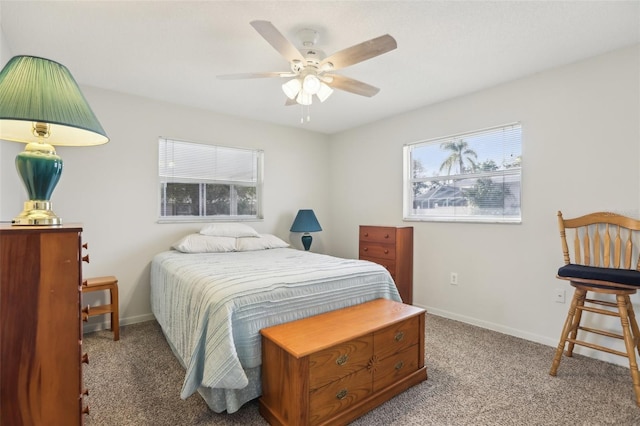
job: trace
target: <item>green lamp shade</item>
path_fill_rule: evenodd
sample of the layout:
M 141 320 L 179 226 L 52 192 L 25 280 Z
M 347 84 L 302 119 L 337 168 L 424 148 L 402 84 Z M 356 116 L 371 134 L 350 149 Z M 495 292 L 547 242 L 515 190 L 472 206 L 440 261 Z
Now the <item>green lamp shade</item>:
M 87 146 L 104 144 L 109 140 L 73 77 L 66 67 L 56 62 L 42 58 L 30 56 L 14 56 L 0 72 L 0 139 L 25 143 L 42 141 L 33 130 L 33 122 L 47 123 L 50 127 L 49 134 L 46 138 L 46 143 L 57 146 Z
M 61 221 L 51 209 L 49 200 L 60 178 L 63 166 L 62 159 L 57 155 L 53 146 L 87 146 L 105 144 L 109 140 L 73 77 L 67 68 L 57 62 L 38 57 L 28 56 L 17 56 L 12 58 L 0 72 L 0 139 L 10 141 L 26 143 L 26 149 L 16 157 L 15 163 L 29 196 L 22 213 L 12 222 L 16 225 L 60 225 Z

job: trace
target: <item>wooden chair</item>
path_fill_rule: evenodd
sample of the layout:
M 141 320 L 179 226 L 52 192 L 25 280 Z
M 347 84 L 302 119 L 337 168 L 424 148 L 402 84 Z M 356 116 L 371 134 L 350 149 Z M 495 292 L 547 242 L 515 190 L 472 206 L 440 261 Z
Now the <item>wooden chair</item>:
M 557 278 L 567 280 L 575 290 L 549 375 L 556 376 L 563 352 L 571 358 L 575 344 L 628 358 L 635 394 L 636 404 L 640 407 L 640 375 L 636 358 L 636 350 L 640 351 L 640 334 L 630 298 L 640 287 L 640 268 L 637 245 L 640 238 L 640 221 L 614 213 L 598 212 L 572 219 L 563 219 L 562 213 L 558 211 L 558 222 L 565 265 L 558 269 Z M 622 334 L 598 328 L 581 325 L 583 312 L 620 318 Z M 584 340 L 588 333 L 624 340 L 626 352 L 617 350 Z M 573 229 L 572 260 L 566 234 L 566 229 Z M 589 297 L 588 292 L 598 295 L 597 299 Z M 614 297 L 615 301 L 605 299 Z

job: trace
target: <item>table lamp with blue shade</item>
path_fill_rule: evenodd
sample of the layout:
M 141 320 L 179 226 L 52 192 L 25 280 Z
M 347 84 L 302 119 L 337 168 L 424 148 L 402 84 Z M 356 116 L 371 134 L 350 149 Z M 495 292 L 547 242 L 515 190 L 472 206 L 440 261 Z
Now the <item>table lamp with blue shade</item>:
M 312 209 L 303 209 L 298 211 L 298 212 L 289 232 L 301 232 L 305 234 L 302 237 L 302 243 L 305 251 L 309 251 L 312 241 L 312 236 L 308 233 L 322 231 L 322 229 Z
M 16 157 L 15 164 L 28 193 L 29 201 L 25 202 L 23 212 L 11 222 L 15 225 L 60 225 L 63 221 L 52 211 L 50 199 L 53 191 L 60 178 L 63 166 L 62 159 L 57 155 L 53 146 L 88 146 L 106 144 L 109 140 L 68 69 L 59 63 L 43 58 L 31 56 L 14 56 L 0 72 L 0 139 L 10 141 L 26 143 L 25 150 Z

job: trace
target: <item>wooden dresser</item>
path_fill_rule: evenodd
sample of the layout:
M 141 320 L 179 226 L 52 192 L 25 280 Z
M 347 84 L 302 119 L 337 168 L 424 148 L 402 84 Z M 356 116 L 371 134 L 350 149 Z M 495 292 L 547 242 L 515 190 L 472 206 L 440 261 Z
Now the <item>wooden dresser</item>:
M 82 362 L 88 359 L 82 353 L 81 300 L 81 227 L 72 225 L 43 227 L 0 225 L 0 425 L 83 425 L 83 412 L 88 412 L 83 403 Z
M 260 413 L 272 425 L 344 425 L 412 386 L 427 379 L 427 371 L 424 362 L 424 330 L 425 310 L 383 298 L 369 302 L 261 330 L 262 338 L 262 396 L 259 402 Z
M 359 258 L 377 263 L 383 266 L 390 272 L 404 303 L 413 304 L 413 227 L 360 226 L 359 237 Z

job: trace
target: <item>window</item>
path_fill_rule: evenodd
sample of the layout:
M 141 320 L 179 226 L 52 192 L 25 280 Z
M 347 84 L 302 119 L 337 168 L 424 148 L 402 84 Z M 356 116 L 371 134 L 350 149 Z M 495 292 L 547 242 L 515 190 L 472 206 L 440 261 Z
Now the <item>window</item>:
M 404 145 L 404 220 L 521 223 L 521 124 L 516 123 L 508 125 Z
M 229 219 L 236 220 L 262 218 L 261 204 L 263 151 L 259 150 L 225 147 L 159 138 L 159 161 L 160 221 L 165 222 Z

